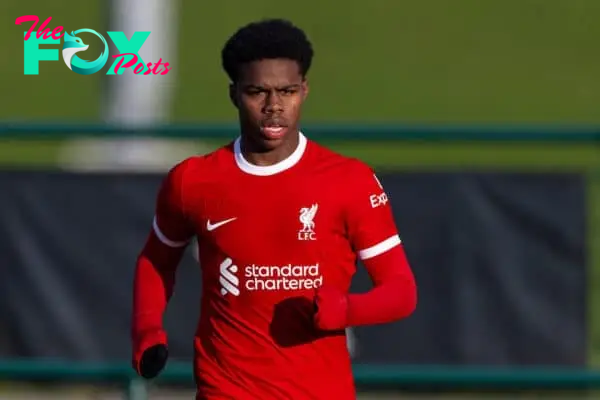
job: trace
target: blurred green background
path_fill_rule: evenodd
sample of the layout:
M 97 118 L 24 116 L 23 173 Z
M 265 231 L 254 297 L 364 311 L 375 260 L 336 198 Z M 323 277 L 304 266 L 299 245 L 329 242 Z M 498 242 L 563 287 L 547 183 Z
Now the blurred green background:
M 310 74 L 311 94 L 305 108 L 306 123 L 443 124 L 600 126 L 600 52 L 597 47 L 600 36 L 600 0 L 438 0 L 404 1 L 379 0 L 338 2 L 310 0 L 284 3 L 270 0 L 205 2 L 186 0 L 180 2 L 179 47 L 177 60 L 168 60 L 177 76 L 175 100 L 171 106 L 171 123 L 233 123 L 236 115 L 227 99 L 227 79 L 220 66 L 220 48 L 231 33 L 244 23 L 263 17 L 288 17 L 307 31 L 315 46 L 315 60 Z M 2 0 L 0 10 L 4 23 L 0 25 L 0 44 L 8 57 L 0 58 L 0 86 L 3 92 L 0 121 L 28 122 L 102 122 L 101 105 L 106 79 L 112 79 L 101 73 L 83 77 L 68 70 L 62 62 L 42 62 L 39 76 L 23 76 L 23 32 L 30 27 L 13 24 L 20 15 L 35 14 L 42 20 L 52 15 L 51 28 L 60 24 L 70 31 L 83 28 L 107 31 L 108 2 L 97 0 L 78 1 Z M 594 267 L 590 274 L 590 345 L 593 363 L 600 363 L 600 324 L 597 306 L 600 302 L 600 149 L 592 144 L 522 143 L 461 143 L 405 142 L 401 140 L 381 142 L 324 141 L 333 148 L 347 154 L 357 156 L 381 169 L 497 169 L 581 171 L 589 176 L 590 236 L 589 248 Z M 0 142 L 0 163 L 7 165 L 53 165 L 63 141 L 3 137 Z M 90 60 L 100 53 L 99 44 L 90 39 Z M 221 145 L 222 141 L 208 141 L 209 148 Z
M 379 0 L 338 2 L 310 0 L 283 3 L 274 0 L 209 2 L 171 0 L 180 5 L 179 56 L 170 62 L 178 76 L 175 101 L 172 110 L 173 121 L 216 122 L 230 121 L 235 116 L 227 97 L 227 80 L 220 66 L 220 50 L 227 37 L 241 25 L 257 18 L 279 16 L 290 18 L 305 29 L 315 44 L 315 62 L 309 78 L 314 87 L 305 111 L 306 121 L 329 122 L 507 123 L 598 123 L 600 96 L 600 54 L 597 43 L 600 36 L 600 2 L 596 0 L 453 0 L 392 1 Z M 106 31 L 109 2 L 97 0 L 16 1 L 4 0 L 0 4 L 0 12 L 5 22 L 0 25 L 0 44 L 7 55 L 0 62 L 0 85 L 7 96 L 0 111 L 0 119 L 75 120 L 100 118 L 101 85 L 105 75 L 83 76 L 70 72 L 62 62 L 42 62 L 40 76 L 23 76 L 23 26 L 14 25 L 14 20 L 20 15 L 35 14 L 44 20 L 49 16 L 54 17 L 49 26 L 64 26 L 68 31 L 84 28 Z M 89 58 L 100 52 L 100 42 L 90 40 Z M 94 38 L 89 34 L 81 34 L 84 40 Z

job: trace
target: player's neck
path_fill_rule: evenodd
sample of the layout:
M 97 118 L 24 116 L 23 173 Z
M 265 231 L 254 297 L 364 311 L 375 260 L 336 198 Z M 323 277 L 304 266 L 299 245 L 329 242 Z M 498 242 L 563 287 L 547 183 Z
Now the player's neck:
M 241 139 L 241 150 L 244 157 L 251 164 L 258 166 L 269 166 L 274 165 L 290 157 L 297 148 L 299 144 L 299 133 L 294 134 L 290 133 L 288 138 L 282 142 L 280 146 L 272 149 L 266 150 L 258 148 L 249 140 Z

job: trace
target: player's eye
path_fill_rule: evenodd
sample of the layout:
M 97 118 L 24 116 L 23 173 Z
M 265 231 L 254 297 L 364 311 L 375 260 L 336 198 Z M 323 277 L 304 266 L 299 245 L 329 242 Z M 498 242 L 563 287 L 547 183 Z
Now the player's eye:
M 250 88 L 246 90 L 245 93 L 250 96 L 257 96 L 266 92 L 267 91 L 257 88 Z
M 298 91 L 295 89 L 288 88 L 280 91 L 280 93 L 284 94 L 285 95 L 290 95 L 295 93 Z

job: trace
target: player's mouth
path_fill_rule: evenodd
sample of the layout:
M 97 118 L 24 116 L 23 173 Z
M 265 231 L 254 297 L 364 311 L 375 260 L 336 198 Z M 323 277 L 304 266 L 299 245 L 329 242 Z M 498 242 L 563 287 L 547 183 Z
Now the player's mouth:
M 268 139 L 273 140 L 279 139 L 283 137 L 287 131 L 288 128 L 280 124 L 267 124 L 269 125 L 264 125 L 261 127 L 261 131 L 264 136 Z

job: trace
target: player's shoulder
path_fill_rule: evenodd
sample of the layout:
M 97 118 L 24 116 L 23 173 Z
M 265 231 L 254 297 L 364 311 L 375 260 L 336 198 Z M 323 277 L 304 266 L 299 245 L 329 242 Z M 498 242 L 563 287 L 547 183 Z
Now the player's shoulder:
M 311 143 L 313 150 L 313 160 L 316 165 L 322 168 L 326 168 L 333 173 L 340 174 L 346 177 L 360 178 L 367 177 L 371 177 L 374 173 L 373 168 L 363 161 L 357 158 L 344 155 L 327 147 L 314 142 Z
M 184 181 L 191 178 L 200 179 L 214 175 L 226 165 L 226 159 L 233 157 L 233 147 L 231 143 L 204 154 L 190 156 L 180 161 L 170 168 L 168 176 L 176 178 L 181 181 Z

